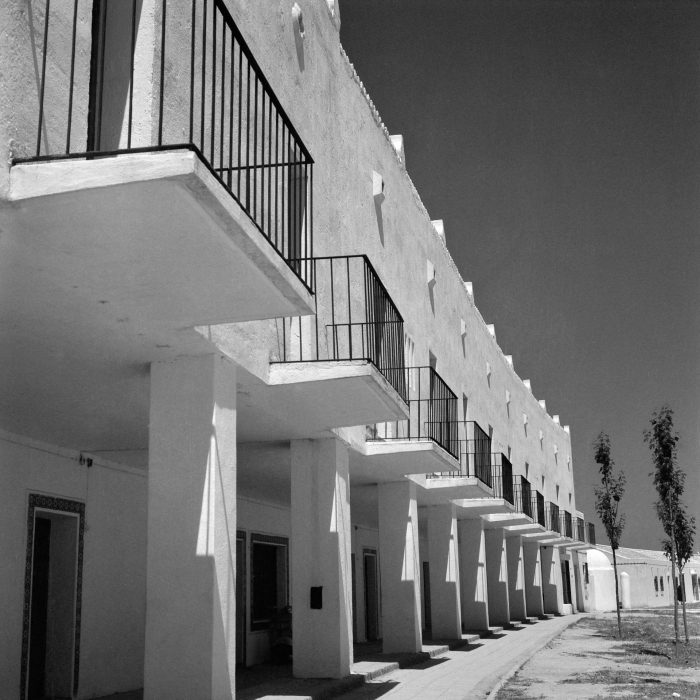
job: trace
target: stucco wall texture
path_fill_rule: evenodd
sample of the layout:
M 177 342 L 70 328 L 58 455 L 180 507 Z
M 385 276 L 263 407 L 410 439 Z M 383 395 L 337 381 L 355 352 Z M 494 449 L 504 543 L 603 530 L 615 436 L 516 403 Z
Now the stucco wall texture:
M 314 255 L 367 254 L 404 319 L 406 332 L 415 344 L 415 365 L 428 365 L 430 352 L 437 357 L 436 369 L 459 398 L 467 397 L 467 420 L 476 420 L 486 430 L 493 428 L 493 451 L 510 452 L 515 474 L 527 474 L 531 484 L 550 500 L 573 513 L 576 509 L 569 433 L 552 419 L 509 364 L 470 296 L 442 238 L 438 235 L 423 204 L 376 111 L 339 42 L 338 29 L 324 2 L 301 3 L 305 31 L 302 63 L 295 45 L 291 2 L 233 2 L 228 6 L 314 159 Z M 376 207 L 372 189 L 373 171 L 381 175 L 385 185 L 385 200 Z M 427 283 L 428 260 L 435 267 L 437 280 L 432 296 Z M 256 341 L 273 336 L 269 324 L 260 324 Z M 234 345 L 238 332 L 233 332 L 227 339 Z M 251 325 L 244 330 L 250 342 Z M 467 328 L 463 343 L 462 320 Z M 410 143 L 405 156 L 410 163 Z

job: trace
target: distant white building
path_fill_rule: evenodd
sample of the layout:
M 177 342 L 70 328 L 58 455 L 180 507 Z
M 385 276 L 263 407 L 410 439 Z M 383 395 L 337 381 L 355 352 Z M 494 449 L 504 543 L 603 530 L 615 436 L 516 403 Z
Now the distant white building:
M 671 563 L 662 551 L 634 549 L 622 547 L 616 550 L 621 606 L 626 609 L 662 607 L 673 604 L 672 571 Z M 598 545 L 588 549 L 580 556 L 582 569 L 584 610 L 589 611 L 615 610 L 615 583 L 611 547 L 604 545 Z M 682 580 L 677 576 L 676 580 L 682 584 L 682 590 L 687 602 L 700 602 L 700 555 L 695 555 L 684 567 Z

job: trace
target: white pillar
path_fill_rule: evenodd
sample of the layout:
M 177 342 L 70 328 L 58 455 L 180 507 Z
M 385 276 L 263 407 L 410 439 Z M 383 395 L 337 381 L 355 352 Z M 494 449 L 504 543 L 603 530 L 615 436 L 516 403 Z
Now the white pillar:
M 296 677 L 314 677 L 339 678 L 348 675 L 353 661 L 352 638 L 351 548 L 348 461 L 347 445 L 334 438 L 319 440 L 293 440 L 291 446 L 291 569 L 293 641 L 293 672 Z
M 234 366 L 216 355 L 152 364 L 151 369 L 151 394 L 149 440 L 147 566 L 147 601 L 145 643 L 144 698 L 213 698 L 227 700 L 234 697 L 235 666 L 236 418 L 236 378 Z
M 430 596 L 432 635 L 433 639 L 461 639 L 461 620 L 457 522 L 455 515 L 455 507 L 452 503 L 427 507 L 428 525 L 428 543 L 430 582 Z
M 522 538 L 518 535 L 506 536 L 506 543 L 508 578 L 509 604 L 510 616 L 511 620 L 524 620 L 527 616 L 524 583 Z
M 379 552 L 381 584 L 383 653 L 417 652 L 422 649 L 420 582 L 420 565 L 418 520 L 415 484 L 409 480 L 378 485 Z
M 486 556 L 488 588 L 489 618 L 492 625 L 504 626 L 510 624 L 510 617 L 508 591 L 508 573 L 504 533 L 503 528 L 499 527 L 485 530 Z
M 488 601 L 488 591 L 486 567 L 486 553 L 483 523 L 480 518 L 466 520 L 460 520 L 458 526 L 458 536 L 460 575 L 462 626 L 465 631 L 486 631 L 489 626 Z
M 524 578 L 527 616 L 540 617 L 544 611 L 543 607 L 542 588 L 540 554 L 540 549 L 539 544 L 535 541 L 530 541 L 525 538 L 523 544 Z
M 542 583 L 544 612 L 550 614 L 563 614 L 563 596 L 561 588 L 561 571 L 559 551 L 557 547 L 547 546 L 541 546 L 541 555 Z

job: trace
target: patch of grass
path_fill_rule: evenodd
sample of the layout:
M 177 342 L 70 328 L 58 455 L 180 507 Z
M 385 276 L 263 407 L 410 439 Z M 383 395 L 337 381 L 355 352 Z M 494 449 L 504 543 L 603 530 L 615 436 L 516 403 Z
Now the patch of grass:
M 700 620 L 696 619 L 689 620 L 688 626 L 691 637 L 690 644 L 680 643 L 677 650 L 674 638 L 673 617 L 666 614 L 662 615 L 657 611 L 650 611 L 649 614 L 629 616 L 622 619 L 623 637 L 620 645 L 614 650 L 625 655 L 627 661 L 637 664 L 646 664 L 651 661 L 656 665 L 671 667 L 700 668 L 700 640 L 697 636 L 700 632 Z M 609 639 L 618 639 L 616 619 L 612 616 L 584 618 L 579 624 L 596 630 L 599 636 Z

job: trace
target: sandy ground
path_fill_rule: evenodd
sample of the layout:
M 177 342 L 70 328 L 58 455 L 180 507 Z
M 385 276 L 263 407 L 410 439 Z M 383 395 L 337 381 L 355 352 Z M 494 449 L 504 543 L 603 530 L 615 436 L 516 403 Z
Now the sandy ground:
M 568 628 L 556 639 L 532 657 L 521 669 L 495 696 L 498 700 L 545 698 L 602 698 L 635 697 L 700 698 L 700 669 L 678 668 L 660 665 L 654 657 L 636 656 L 633 663 L 623 658 L 626 654 L 620 641 L 602 637 L 596 629 L 586 625 L 585 621 Z

